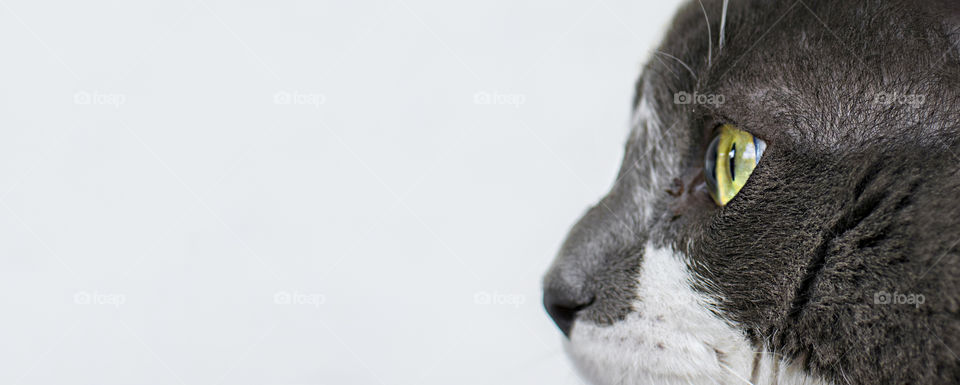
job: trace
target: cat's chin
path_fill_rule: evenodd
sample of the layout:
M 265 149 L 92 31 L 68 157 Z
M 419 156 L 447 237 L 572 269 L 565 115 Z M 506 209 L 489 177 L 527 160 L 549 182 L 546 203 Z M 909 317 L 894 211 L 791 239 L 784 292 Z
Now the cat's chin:
M 570 340 L 565 342 L 565 349 L 581 376 L 595 385 L 636 384 L 708 384 L 747 383 L 751 374 L 752 354 L 749 350 L 737 352 L 723 352 L 694 336 L 672 332 L 661 326 L 656 325 L 654 320 L 646 320 L 634 313 L 625 320 L 613 325 L 603 326 L 590 323 L 578 323 L 574 328 Z
M 569 340 L 564 339 L 564 348 L 581 377 L 595 385 L 699 385 L 703 384 L 804 385 L 831 385 L 828 381 L 805 372 L 798 365 L 785 362 L 777 355 L 762 349 L 757 353 L 743 341 L 717 340 L 706 342 L 709 337 L 666 330 L 644 321 L 639 314 L 633 314 L 625 320 L 609 326 L 602 326 L 590 323 L 578 323 L 574 328 Z

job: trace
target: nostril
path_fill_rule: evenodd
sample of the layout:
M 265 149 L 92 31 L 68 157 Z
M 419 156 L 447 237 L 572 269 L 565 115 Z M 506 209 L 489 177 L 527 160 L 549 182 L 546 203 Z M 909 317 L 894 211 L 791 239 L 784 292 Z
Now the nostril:
M 545 290 L 543 298 L 544 306 L 547 312 L 561 331 L 569 338 L 577 313 L 592 304 L 593 300 L 592 298 L 586 301 L 578 301 L 570 296 L 555 290 Z
M 578 307 L 570 307 L 559 305 L 548 305 L 546 310 L 560 330 L 569 338 L 572 327 L 577 313 L 582 308 Z

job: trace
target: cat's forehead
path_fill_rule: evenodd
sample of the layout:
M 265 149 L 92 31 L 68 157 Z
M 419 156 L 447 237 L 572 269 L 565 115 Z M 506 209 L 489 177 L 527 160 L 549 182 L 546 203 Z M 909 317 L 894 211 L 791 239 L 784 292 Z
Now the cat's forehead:
M 868 3 L 811 1 L 801 2 L 771 2 L 732 5 L 724 16 L 719 2 L 709 2 L 704 8 L 689 6 L 678 15 L 675 25 L 649 65 L 642 81 L 653 85 L 654 92 L 638 89 L 639 98 L 655 98 L 662 118 L 669 120 L 692 111 L 730 121 L 774 141 L 788 141 L 826 148 L 854 147 L 886 141 L 919 141 L 954 135 L 959 115 L 956 110 L 960 72 L 955 36 L 951 35 L 950 19 L 931 6 L 904 2 Z M 721 47 L 717 34 L 722 27 L 725 41 Z M 705 20 L 712 21 L 709 29 Z

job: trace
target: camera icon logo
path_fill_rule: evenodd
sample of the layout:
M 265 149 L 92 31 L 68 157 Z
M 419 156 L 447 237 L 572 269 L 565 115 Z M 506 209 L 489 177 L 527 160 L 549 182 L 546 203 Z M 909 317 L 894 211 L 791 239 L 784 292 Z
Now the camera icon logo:
M 887 292 L 883 291 L 879 291 L 874 294 L 874 303 L 877 304 L 885 305 L 886 304 L 890 304 L 891 300 L 891 294 Z

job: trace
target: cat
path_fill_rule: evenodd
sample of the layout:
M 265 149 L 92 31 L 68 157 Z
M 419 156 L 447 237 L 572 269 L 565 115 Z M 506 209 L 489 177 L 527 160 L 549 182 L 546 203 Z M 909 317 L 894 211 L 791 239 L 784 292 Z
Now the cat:
M 580 374 L 594 384 L 960 384 L 960 78 L 960 7 L 956 1 L 704 0 L 684 4 L 636 83 L 632 126 L 620 171 L 609 193 L 574 225 L 543 281 L 544 306 L 564 335 L 565 349 Z

